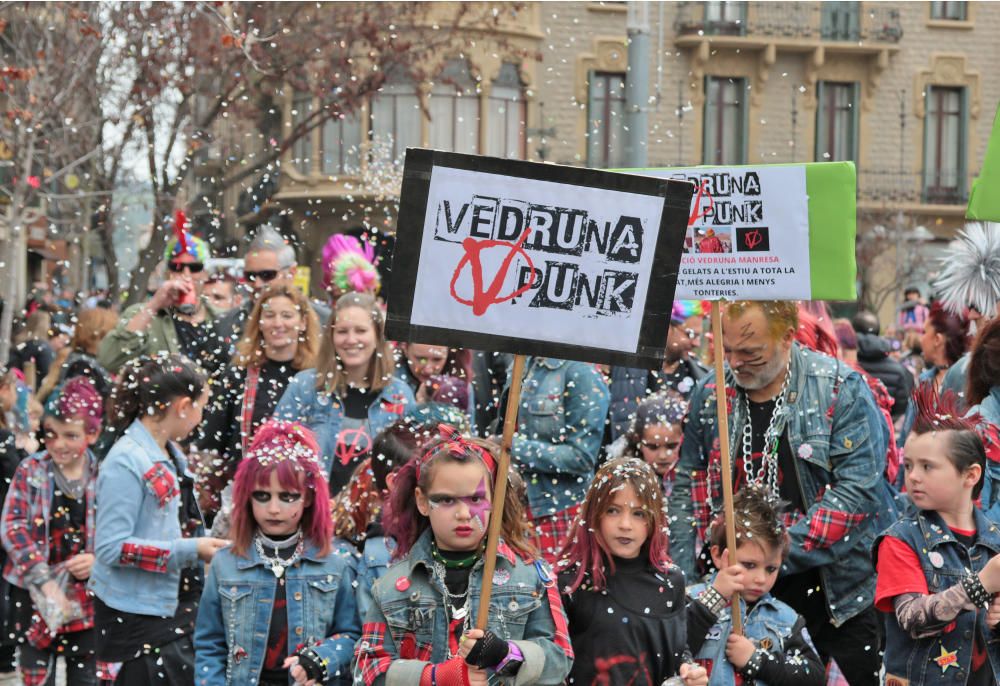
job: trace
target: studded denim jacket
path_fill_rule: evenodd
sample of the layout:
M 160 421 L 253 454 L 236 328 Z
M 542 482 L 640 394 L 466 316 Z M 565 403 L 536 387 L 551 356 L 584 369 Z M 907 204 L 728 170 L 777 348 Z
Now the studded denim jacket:
M 801 495 L 807 513 L 789 528 L 792 544 L 781 574 L 793 574 L 817 568 L 833 622 L 837 627 L 874 603 L 875 578 L 869 551 L 877 531 L 879 511 L 894 507 L 883 476 L 889 435 L 872 393 L 861 376 L 843 362 L 794 344 L 792 348 L 789 389 L 784 411 L 789 441 L 794 455 Z M 671 521 L 671 557 L 690 576 L 695 575 L 695 557 L 701 549 L 712 514 L 722 510 L 722 483 L 713 375 L 702 379 L 692 393 L 674 486 L 669 502 Z M 745 418 L 731 373 L 727 371 L 727 403 L 730 407 L 730 442 L 734 456 L 739 451 L 738 437 Z
M 426 530 L 408 555 L 393 565 L 368 589 L 360 588 L 358 593 L 368 593 L 370 597 L 364 604 L 369 608 L 363 622 L 363 635 L 356 648 L 354 670 L 355 684 L 413 685 L 418 683 L 426 664 L 445 662 L 450 653 L 457 653 L 453 622 L 462 621 L 449 616 L 445 609 L 445 589 L 432 573 L 431 530 Z M 530 684 L 561 685 L 569 673 L 573 656 L 568 634 L 567 622 L 553 573 L 544 563 L 523 561 L 501 540 L 492 582 L 488 628 L 502 638 L 515 642 L 525 659 L 515 678 L 502 681 L 518 686 Z M 473 570 L 469 580 L 469 607 L 473 616 L 478 607 L 482 583 L 482 564 L 481 560 Z M 470 615 L 469 622 L 475 625 L 475 617 Z
M 240 685 L 257 683 L 264 664 L 272 611 L 278 580 L 251 545 L 247 557 L 237 556 L 230 547 L 219 551 L 212 560 L 199 608 L 194 639 L 196 683 L 200 686 Z M 354 591 L 355 563 L 351 555 L 336 550 L 323 557 L 312 544 L 306 546 L 301 560 L 287 568 L 284 576 L 288 625 L 288 655 L 294 654 L 299 645 L 312 646 L 321 659 L 327 660 L 328 684 L 349 684 L 349 669 L 355 643 L 361 633 Z

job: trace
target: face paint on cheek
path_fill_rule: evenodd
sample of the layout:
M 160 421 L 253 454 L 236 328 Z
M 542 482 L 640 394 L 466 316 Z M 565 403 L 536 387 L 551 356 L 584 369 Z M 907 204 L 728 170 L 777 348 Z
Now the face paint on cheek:
M 491 504 L 487 498 L 487 494 L 485 478 L 483 478 L 472 496 L 462 498 L 481 531 L 485 530 L 487 524 L 488 514 L 492 508 Z

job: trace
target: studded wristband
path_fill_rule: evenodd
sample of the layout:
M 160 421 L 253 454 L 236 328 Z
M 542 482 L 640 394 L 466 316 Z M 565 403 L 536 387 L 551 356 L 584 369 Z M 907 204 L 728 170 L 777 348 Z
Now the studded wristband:
M 727 606 L 728 602 L 721 594 L 718 590 L 709 585 L 697 598 L 710 612 L 717 617 L 721 614 L 722 610 Z
M 306 672 L 308 679 L 314 680 L 318 683 L 324 683 L 329 679 L 328 668 L 328 661 L 324 659 L 311 647 L 304 647 L 299 649 L 296 655 L 299 659 L 298 664 Z
M 762 666 L 764 655 L 764 651 L 758 648 L 752 654 L 743 668 L 738 671 L 744 677 L 745 681 L 751 681 L 757 676 Z
M 988 606 L 991 599 L 991 595 L 984 587 L 978 575 L 971 573 L 962 578 L 962 585 L 970 601 L 973 605 L 984 608 Z

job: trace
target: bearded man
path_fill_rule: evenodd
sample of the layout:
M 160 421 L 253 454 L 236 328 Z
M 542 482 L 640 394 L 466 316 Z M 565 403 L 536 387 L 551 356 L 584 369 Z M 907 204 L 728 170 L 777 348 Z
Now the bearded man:
M 729 413 L 734 491 L 751 484 L 790 504 L 785 516 L 792 545 L 772 593 L 802 615 L 814 644 L 825 661 L 834 657 L 850 685 L 879 684 L 881 623 L 874 607 L 875 574 L 869 552 L 876 530 L 876 516 L 887 504 L 882 480 L 888 439 L 876 402 L 863 378 L 844 362 L 800 346 L 794 339 L 798 326 L 797 303 L 781 301 L 723 303 L 723 345 L 728 366 L 726 396 Z M 670 557 L 693 579 L 711 517 L 722 510 L 721 462 L 716 414 L 714 374 L 702 380 L 692 394 L 676 478 L 669 504 L 672 516 Z

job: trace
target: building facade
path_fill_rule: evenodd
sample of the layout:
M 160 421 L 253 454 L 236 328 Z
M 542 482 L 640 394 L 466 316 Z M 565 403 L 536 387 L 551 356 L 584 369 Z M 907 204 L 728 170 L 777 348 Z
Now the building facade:
M 981 165 L 1000 94 L 1000 5 L 984 2 L 709 2 L 648 3 L 648 130 L 645 137 L 647 165 L 747 164 L 853 160 L 858 170 L 859 262 L 863 288 L 893 291 L 879 304 L 889 314 L 899 285 L 925 282 L 934 267 L 924 260 L 961 227 L 970 185 Z M 520 4 L 500 27 L 485 33 L 470 29 L 470 40 L 452 54 L 440 54 L 433 81 L 417 83 L 398 73 L 350 118 L 328 123 L 290 148 L 280 166 L 220 205 L 230 208 L 227 230 L 234 236 L 276 214 L 303 243 L 306 261 L 317 255 L 329 234 L 364 224 L 391 233 L 402 151 L 413 146 L 602 168 L 625 166 L 625 91 L 628 80 L 627 2 L 582 2 Z M 319 102 L 288 91 L 280 125 L 289 127 Z

